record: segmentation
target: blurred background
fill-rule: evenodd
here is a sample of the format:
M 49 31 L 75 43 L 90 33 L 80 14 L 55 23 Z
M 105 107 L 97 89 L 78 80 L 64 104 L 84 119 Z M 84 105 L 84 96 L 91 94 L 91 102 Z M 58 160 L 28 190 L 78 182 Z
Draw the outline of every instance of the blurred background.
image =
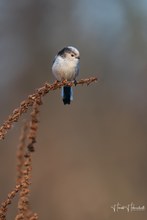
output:
M 33 210 L 38 213 L 40 219 L 67 220 L 116 219 L 143 220 L 147 219 L 147 211 L 128 213 L 125 209 L 115 214 L 111 206 L 118 202 L 124 206 L 133 202 L 136 206 L 143 205 L 147 208 L 147 198 L 146 194 L 147 176 L 146 169 L 147 163 L 146 159 L 147 147 L 147 101 L 146 97 L 147 89 L 147 0 L 141 0 L 61 0 L 12 0 L 0 0 L 0 7 L 0 103 L 0 120 L 1 124 L 18 105 L 23 100 L 37 88 L 43 85 L 46 81 L 52 83 L 54 79 L 51 73 L 52 60 L 57 52 L 65 46 L 72 45 L 79 49 L 81 56 L 81 66 L 79 79 L 94 76 L 100 77 L 102 83 L 95 83 L 89 86 L 77 86 L 74 90 L 74 100 L 70 106 L 64 106 L 61 99 L 59 90 L 50 93 L 44 97 L 40 115 L 40 120 L 36 150 L 33 156 L 33 170 L 30 202 Z M 15 186 L 16 174 L 16 152 L 22 119 L 8 132 L 5 140 L 0 142 L 0 203 L 4 200 L 9 191 Z M 12 205 L 10 205 L 7 219 L 14 219 L 16 212 L 16 206 L 17 198 Z

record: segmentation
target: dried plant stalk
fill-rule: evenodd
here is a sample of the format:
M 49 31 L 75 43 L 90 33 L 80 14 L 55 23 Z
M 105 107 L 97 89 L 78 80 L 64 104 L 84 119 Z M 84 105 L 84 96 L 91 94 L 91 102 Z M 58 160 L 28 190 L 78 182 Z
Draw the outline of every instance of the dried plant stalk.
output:
M 19 146 L 18 144 L 17 155 L 17 178 L 16 182 L 17 184 L 21 184 L 21 182 L 23 174 L 24 163 L 24 159 L 26 144 L 27 132 L 28 126 L 26 122 L 25 122 L 21 130 L 21 134 L 19 139 L 20 141 Z
M 31 183 L 31 179 L 32 163 L 31 154 L 29 151 L 25 156 L 25 160 L 23 174 L 21 182 L 21 188 L 20 193 L 19 197 L 20 196 L 18 204 L 18 213 L 16 217 L 15 216 L 15 220 L 30 219 L 35 215 L 37 220 L 38 218 L 38 217 L 36 213 L 34 213 L 30 210 L 29 203 L 29 198 L 30 190 L 29 188 Z
M 20 166 L 18 167 L 22 169 L 18 171 L 20 172 L 21 179 L 19 178 L 20 183 L 21 181 L 21 190 L 19 195 L 18 208 L 18 213 L 15 219 L 16 220 L 24 220 L 22 219 L 31 220 L 36 220 L 39 218 L 38 217 L 37 213 L 33 213 L 30 208 L 29 204 L 29 200 L 31 180 L 32 162 L 32 152 L 34 152 L 34 143 L 36 143 L 36 136 L 38 125 L 38 118 L 37 118 L 39 111 L 39 109 L 38 109 L 41 104 L 41 100 L 40 97 L 38 97 L 35 102 L 33 106 L 33 109 L 31 114 L 31 118 L 29 126 L 29 133 L 27 137 L 29 142 L 29 143 L 27 146 L 27 152 L 24 156 L 24 150 L 22 151 L 22 146 L 24 143 L 24 139 L 22 134 L 20 140 L 20 145 L 19 150 L 22 156 L 22 152 L 24 157 L 20 157 L 18 158 L 19 162 L 20 165 L 21 163 L 21 168 Z
M 40 99 L 50 91 L 52 90 L 56 90 L 56 89 L 60 88 L 65 85 L 72 86 L 74 86 L 74 82 L 66 82 L 68 81 L 57 82 L 57 81 L 52 84 L 45 83 L 45 85 L 37 90 L 34 94 L 28 96 L 28 98 L 20 103 L 20 106 L 13 111 L 13 112 L 3 124 L 0 128 L 0 140 L 4 139 L 5 136 L 8 131 L 12 126 L 13 123 L 18 121 L 18 120 L 21 116 L 23 113 L 27 112 L 28 108 L 33 105 L 36 101 L 38 99 Z M 81 85 L 86 84 L 88 85 L 93 82 L 97 81 L 97 78 L 95 77 L 91 77 L 87 79 L 82 79 L 79 81 L 77 81 L 76 85 Z
M 9 206 L 12 202 L 12 199 L 16 196 L 17 192 L 21 189 L 21 184 L 17 185 L 16 185 L 14 189 L 9 193 L 6 200 L 1 204 L 0 211 L 0 220 L 6 220 L 6 213 L 8 208 L 8 204 Z
M 28 136 L 29 142 L 28 146 L 28 150 L 29 152 L 33 152 L 35 151 L 34 147 L 34 143 L 36 143 L 37 132 L 38 126 L 38 122 L 39 122 L 37 117 L 39 112 L 39 106 L 42 104 L 41 97 L 38 97 L 35 102 L 33 106 L 33 110 L 31 114 L 31 118 L 30 125 L 29 124 L 30 128 Z
M 60 88 L 65 85 L 72 86 L 74 85 L 74 82 L 66 82 L 68 81 L 58 82 L 56 81 L 51 85 L 47 83 L 42 87 L 38 89 L 34 94 L 30 95 L 27 99 L 22 102 L 18 108 L 13 111 L 13 112 L 3 124 L 0 128 L 0 140 L 4 138 L 6 134 L 11 127 L 14 122 L 17 122 L 21 115 L 27 111 L 29 107 L 33 106 L 33 110 L 31 114 L 31 120 L 29 126 L 29 132 L 28 137 L 26 133 L 27 129 L 27 124 L 24 125 L 21 134 L 20 139 L 20 143 L 18 147 L 17 156 L 18 163 L 17 164 L 17 170 L 18 174 L 17 179 L 17 184 L 14 189 L 8 195 L 6 200 L 1 204 L 0 211 L 0 220 L 6 220 L 6 215 L 9 203 L 10 205 L 12 201 L 18 191 L 20 191 L 18 205 L 18 212 L 14 220 L 37 220 L 38 218 L 37 213 L 33 213 L 30 209 L 29 204 L 29 200 L 31 179 L 32 163 L 32 152 L 34 152 L 34 145 L 36 142 L 37 133 L 38 125 L 38 118 L 37 118 L 39 111 L 39 107 L 42 103 L 41 98 L 45 95 L 50 91 Z M 77 82 L 77 85 L 89 84 L 97 80 L 97 77 L 92 77 L 88 79 L 83 79 Z M 28 145 L 25 144 L 28 139 Z
M 22 128 L 21 130 L 20 141 L 17 152 L 17 158 L 18 162 L 17 167 L 17 172 L 18 172 L 16 184 L 15 189 L 11 191 L 8 195 L 6 200 L 1 204 L 0 213 L 0 220 L 4 220 L 6 219 L 6 215 L 7 209 L 9 204 L 11 204 L 12 200 L 15 196 L 17 192 L 21 189 L 22 185 L 21 183 L 22 175 L 23 175 L 22 171 L 24 164 L 24 152 L 26 136 L 27 127 L 26 123 L 25 123 Z

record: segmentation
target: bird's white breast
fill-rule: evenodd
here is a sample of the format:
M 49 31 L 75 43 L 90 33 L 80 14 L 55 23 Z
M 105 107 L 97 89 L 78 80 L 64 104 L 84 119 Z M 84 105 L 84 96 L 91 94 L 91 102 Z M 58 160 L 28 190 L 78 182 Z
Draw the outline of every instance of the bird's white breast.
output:
M 60 56 L 57 56 L 55 59 L 55 60 L 52 67 L 52 71 L 55 77 L 58 81 L 66 80 L 70 81 L 75 79 L 78 74 L 79 68 L 79 64 L 78 60 L 75 60 L 77 59 L 70 61 L 72 60 L 68 60 Z

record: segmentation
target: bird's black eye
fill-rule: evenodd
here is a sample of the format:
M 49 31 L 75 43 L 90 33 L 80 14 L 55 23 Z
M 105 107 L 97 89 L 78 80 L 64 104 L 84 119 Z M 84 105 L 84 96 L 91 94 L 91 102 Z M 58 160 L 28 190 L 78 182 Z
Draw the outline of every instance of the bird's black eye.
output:
M 74 57 L 74 54 L 71 54 L 72 57 Z

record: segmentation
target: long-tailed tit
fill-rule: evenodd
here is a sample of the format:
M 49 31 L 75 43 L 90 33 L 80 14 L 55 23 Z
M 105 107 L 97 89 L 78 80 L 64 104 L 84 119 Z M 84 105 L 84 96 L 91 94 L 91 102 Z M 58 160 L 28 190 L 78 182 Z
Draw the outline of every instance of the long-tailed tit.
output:
M 66 47 L 65 47 L 61 50 L 58 53 L 55 57 L 53 63 L 52 68 L 52 72 L 55 77 L 58 80 L 56 81 L 61 81 L 65 80 L 70 81 L 74 80 L 76 83 L 76 78 L 79 73 L 79 64 L 80 54 L 78 50 L 74 47 L 70 46 Z M 63 103 L 66 104 L 70 104 L 70 101 L 73 100 L 73 92 L 71 87 L 69 86 L 65 86 L 63 87 L 62 88 L 62 95 Z

